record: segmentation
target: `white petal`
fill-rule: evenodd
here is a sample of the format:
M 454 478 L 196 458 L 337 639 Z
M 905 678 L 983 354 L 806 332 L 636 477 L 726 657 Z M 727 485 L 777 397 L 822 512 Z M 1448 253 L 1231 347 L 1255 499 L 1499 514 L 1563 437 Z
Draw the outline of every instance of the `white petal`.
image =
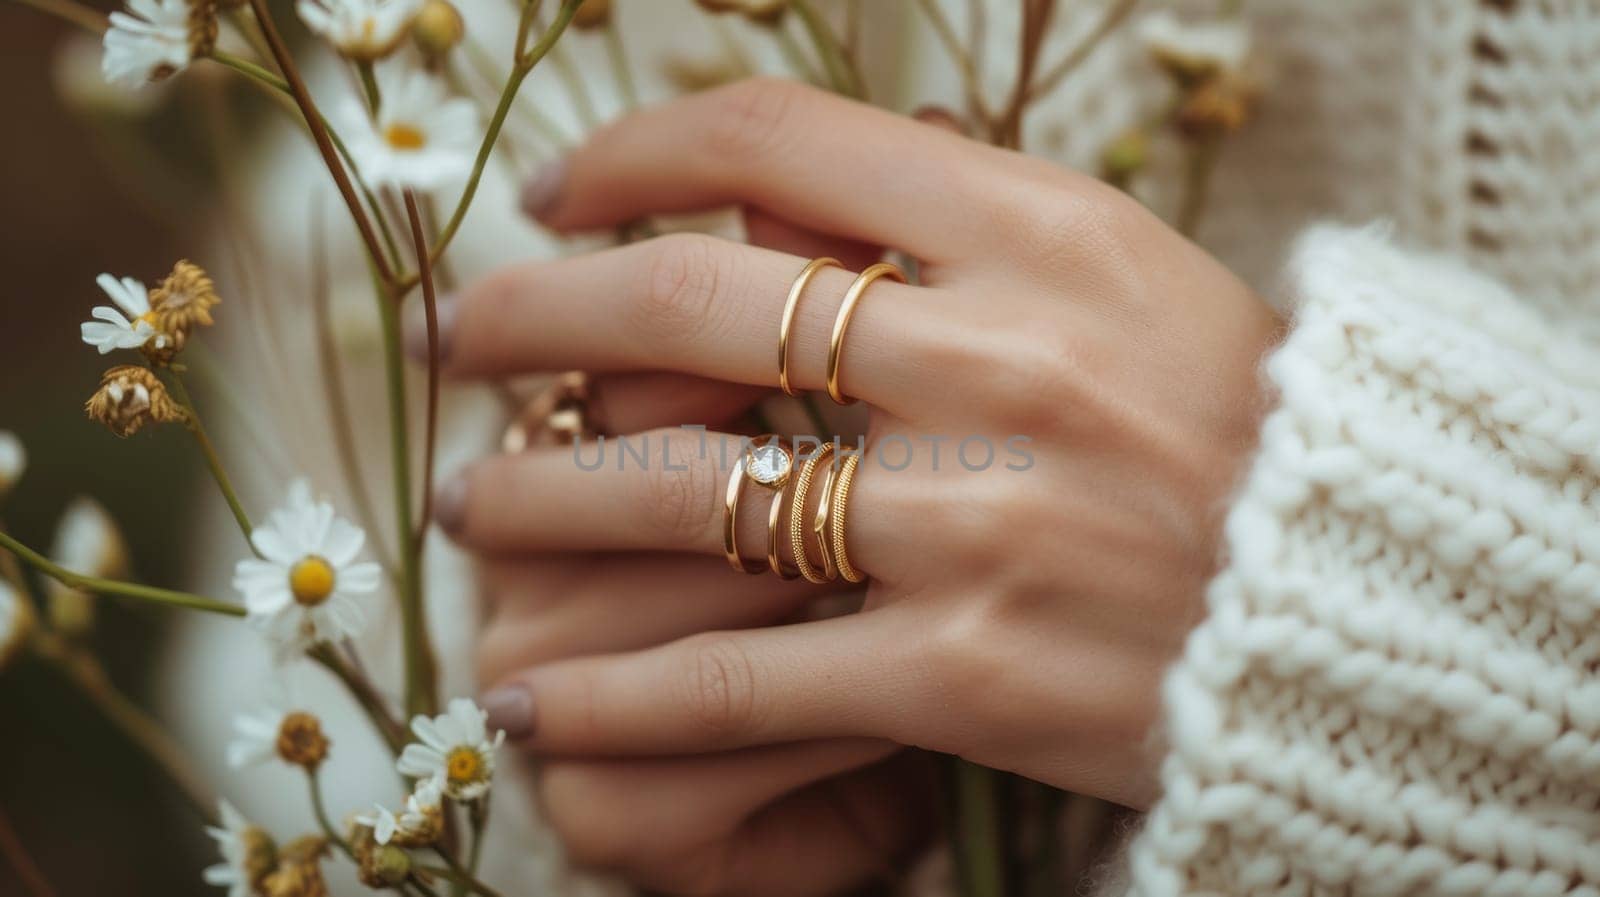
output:
M 440 774 L 445 765 L 445 758 L 439 751 L 414 743 L 406 745 L 396 764 L 397 771 L 404 776 L 425 778 Z
M 340 592 L 355 594 L 367 594 L 377 589 L 381 579 L 381 568 L 375 562 L 365 562 L 347 567 L 338 573 L 338 588 Z
M 342 568 L 351 563 L 359 553 L 364 543 L 365 533 L 361 528 L 342 518 L 335 518 L 331 522 L 323 542 L 323 556 L 337 568 Z

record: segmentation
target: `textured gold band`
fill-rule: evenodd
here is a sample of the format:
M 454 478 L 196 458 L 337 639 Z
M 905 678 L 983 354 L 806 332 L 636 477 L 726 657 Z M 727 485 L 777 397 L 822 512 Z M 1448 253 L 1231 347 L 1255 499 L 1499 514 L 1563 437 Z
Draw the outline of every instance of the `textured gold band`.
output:
M 895 265 L 887 263 L 879 263 L 868 267 L 858 275 L 847 291 L 834 322 L 827 361 L 826 385 L 830 397 L 839 405 L 847 405 L 856 401 L 843 393 L 840 384 L 840 365 L 844 338 L 848 325 L 865 290 L 877 279 L 885 276 L 906 284 L 907 278 L 903 271 Z
M 846 549 L 846 519 L 849 493 L 861 457 L 860 453 L 852 453 L 839 469 L 833 499 L 833 505 L 828 520 L 829 535 L 835 562 L 842 577 L 851 583 L 864 582 L 865 576 L 854 568 L 849 561 Z
M 805 504 L 817 467 L 824 462 L 829 464 L 828 478 L 823 487 L 823 508 L 827 507 L 828 497 L 834 469 L 831 461 L 834 451 L 833 443 L 828 443 L 819 448 L 817 452 L 802 465 L 797 478 L 791 505 L 789 536 L 794 562 L 801 575 L 809 582 L 820 583 L 831 581 L 837 577 L 827 543 L 819 538 L 819 546 L 824 562 L 824 570 L 820 572 L 809 562 L 803 537 L 808 528 L 804 526 L 804 514 Z
M 780 323 L 778 350 L 778 367 L 780 388 L 789 396 L 798 396 L 799 392 L 792 387 L 789 376 L 789 344 L 794 320 L 802 294 L 814 275 L 823 268 L 831 266 L 843 267 L 838 260 L 830 257 L 823 257 L 812 260 L 795 277 L 788 292 Z

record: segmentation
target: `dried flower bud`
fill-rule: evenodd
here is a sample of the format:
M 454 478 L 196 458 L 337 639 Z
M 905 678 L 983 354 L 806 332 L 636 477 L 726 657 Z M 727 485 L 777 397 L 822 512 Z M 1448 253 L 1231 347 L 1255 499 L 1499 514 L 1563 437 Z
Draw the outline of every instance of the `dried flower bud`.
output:
M 189 11 L 187 20 L 189 47 L 192 60 L 209 56 L 214 51 L 218 33 L 218 10 L 216 0 L 188 0 Z
M 127 437 L 137 432 L 148 423 L 180 422 L 186 420 L 186 412 L 170 398 L 164 385 L 149 368 L 131 365 L 113 367 L 103 374 L 100 387 L 85 404 L 87 417 L 107 426 L 118 437 Z
M 34 616 L 32 607 L 27 598 L 18 592 L 6 581 L 0 579 L 0 670 L 4 669 L 23 649 L 34 627 Z
M 124 538 L 115 520 L 99 502 L 87 496 L 79 496 L 72 500 L 57 527 L 50 554 L 53 561 L 69 570 L 93 577 L 116 579 L 125 576 L 129 567 L 129 552 Z M 87 593 L 53 580 L 47 587 L 47 604 L 50 621 L 59 632 L 70 637 L 81 637 L 92 628 L 95 612 L 95 600 Z
M 328 891 L 320 866 L 321 860 L 328 855 L 329 847 L 326 837 L 312 835 L 296 839 L 279 850 L 277 866 L 261 881 L 260 893 L 265 897 L 327 897 Z
M 273 839 L 264 829 L 254 826 L 248 826 L 239 833 L 238 839 L 243 848 L 243 857 L 241 865 L 251 885 L 252 893 L 260 893 L 266 878 L 272 873 L 278 862 L 278 849 Z
M 585 0 L 574 14 L 571 23 L 573 27 L 584 30 L 603 27 L 609 23 L 611 16 L 611 0 Z
M 755 23 L 767 25 L 774 25 L 781 21 L 789 6 L 789 0 L 695 0 L 696 4 L 706 11 L 715 14 L 738 14 Z
M 297 765 L 314 772 L 327 756 L 330 742 L 322 732 L 318 718 L 306 712 L 296 711 L 286 715 L 280 724 L 276 742 L 276 751 L 281 758 L 292 765 Z
M 1149 136 L 1143 128 L 1135 128 L 1123 133 L 1105 147 L 1100 156 L 1102 178 L 1111 184 L 1120 188 L 1126 188 L 1132 177 L 1144 168 L 1149 158 Z
M 465 37 L 465 23 L 458 9 L 448 0 L 426 0 L 411 25 L 413 41 L 430 65 L 439 64 Z
M 20 439 L 11 432 L 0 430 L 0 500 L 3 500 L 25 472 L 27 459 L 26 450 Z
M 162 284 L 150 293 L 151 309 L 157 329 L 171 336 L 180 347 L 190 329 L 199 326 L 211 326 L 214 322 L 210 311 L 222 301 L 216 292 L 214 283 L 203 268 L 186 260 L 179 260 Z
M 1205 81 L 1186 93 L 1177 112 L 1175 123 L 1180 133 L 1188 139 L 1200 140 L 1218 137 L 1238 130 L 1250 118 L 1259 97 L 1259 89 L 1253 80 L 1238 74 L 1222 74 Z
M 1242 70 L 1250 50 L 1251 35 L 1244 23 L 1236 20 L 1184 23 L 1168 10 L 1150 14 L 1140 22 L 1138 29 L 1140 39 L 1153 60 L 1182 88 L 1188 88 L 1219 74 Z
M 356 862 L 358 878 L 362 884 L 374 889 L 386 889 L 395 887 L 408 879 L 412 872 L 411 858 L 406 851 L 394 845 L 379 845 L 376 841 L 372 827 L 358 823 L 350 827 L 347 838 Z

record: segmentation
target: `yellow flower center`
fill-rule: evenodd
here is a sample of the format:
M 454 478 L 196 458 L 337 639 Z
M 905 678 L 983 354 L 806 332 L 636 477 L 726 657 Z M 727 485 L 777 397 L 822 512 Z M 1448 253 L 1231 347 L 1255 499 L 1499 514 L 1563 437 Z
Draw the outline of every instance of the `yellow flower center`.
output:
M 320 605 L 333 591 L 335 583 L 335 572 L 329 562 L 319 556 L 308 556 L 296 564 L 291 569 L 289 579 L 290 589 L 297 603 L 309 607 Z
M 426 133 L 406 123 L 397 122 L 389 125 L 385 130 L 384 138 L 391 147 L 401 150 L 417 150 L 423 148 L 427 142 Z
M 156 312 L 153 309 L 141 315 L 133 321 L 134 327 L 140 322 L 148 323 L 153 327 L 156 327 L 157 317 Z
M 450 783 L 456 785 L 471 784 L 482 780 L 484 773 L 484 758 L 476 749 L 469 747 L 458 747 L 446 757 L 446 774 Z

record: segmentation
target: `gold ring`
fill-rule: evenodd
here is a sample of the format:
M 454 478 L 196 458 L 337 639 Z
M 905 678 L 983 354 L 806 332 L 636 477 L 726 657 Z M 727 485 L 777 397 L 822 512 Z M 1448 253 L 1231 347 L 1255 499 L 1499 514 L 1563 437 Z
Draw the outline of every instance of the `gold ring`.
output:
M 574 441 L 593 437 L 597 433 L 589 420 L 592 395 L 588 375 L 581 371 L 569 371 L 558 376 L 524 404 L 502 435 L 501 448 L 503 453 L 516 454 L 534 446 L 571 445 Z
M 761 572 L 765 566 L 757 562 L 753 567 L 743 559 L 738 547 L 736 527 L 738 505 L 745 481 L 749 480 L 764 488 L 781 492 L 793 468 L 793 453 L 775 434 L 765 434 L 754 439 L 745 449 L 731 471 L 725 496 L 723 537 L 726 559 L 736 571 L 753 574 Z
M 849 582 L 856 583 L 864 581 L 865 576 L 853 567 L 848 558 L 845 544 L 847 503 L 854 476 L 860 461 L 861 453 L 852 453 L 839 469 L 833 500 L 833 508 L 828 520 L 830 540 L 840 575 Z
M 835 486 L 841 467 L 837 457 L 831 460 L 827 474 L 821 486 L 821 497 L 813 520 L 811 529 L 820 548 L 826 580 L 833 581 L 839 577 L 840 568 L 836 559 L 836 553 L 831 546 L 826 534 L 826 527 L 833 514 L 833 509 L 837 506 L 834 497 Z
M 780 489 L 775 494 L 769 509 L 768 522 L 767 562 L 772 571 L 785 581 L 799 578 L 800 574 L 788 570 L 782 563 L 779 552 L 781 540 L 780 531 L 782 523 L 782 509 L 786 495 L 785 490 Z
M 794 562 L 801 575 L 810 583 L 824 583 L 837 578 L 826 541 L 818 540 L 824 562 L 824 569 L 820 574 L 809 561 L 804 542 L 804 507 L 817 466 L 829 460 L 834 452 L 834 446 L 831 442 L 819 447 L 816 454 L 809 458 L 801 467 L 797 478 L 791 505 L 790 526 L 790 539 Z M 822 502 L 826 505 L 828 493 L 825 483 Z M 831 483 L 834 467 L 830 462 L 828 479 Z
M 788 293 L 780 324 L 778 348 L 778 366 L 780 387 L 788 396 L 798 396 L 799 392 L 791 387 L 788 371 L 789 347 L 790 335 L 800 299 L 806 287 L 817 272 L 828 266 L 843 267 L 838 260 L 830 257 L 823 257 L 812 260 L 799 272 L 793 281 Z
M 868 286 L 880 277 L 889 277 L 903 283 L 907 282 L 906 276 L 897 266 L 887 263 L 879 263 L 868 267 L 858 275 L 847 291 L 838 312 L 832 332 L 828 354 L 826 384 L 829 395 L 837 404 L 846 405 L 853 403 L 855 399 L 846 397 L 840 387 L 840 365 L 844 335 L 858 303 Z

